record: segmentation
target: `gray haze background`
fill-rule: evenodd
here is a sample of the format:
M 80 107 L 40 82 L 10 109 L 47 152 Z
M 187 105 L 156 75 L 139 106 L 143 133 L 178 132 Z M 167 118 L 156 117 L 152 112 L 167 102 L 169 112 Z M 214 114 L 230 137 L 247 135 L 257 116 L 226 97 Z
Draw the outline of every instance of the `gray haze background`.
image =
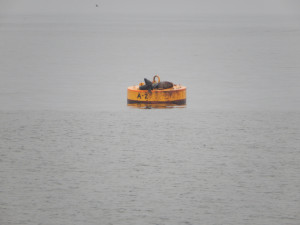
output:
M 89 109 L 95 110 L 108 109 L 125 109 L 126 87 L 157 74 L 176 83 L 181 83 L 189 87 L 189 108 L 211 109 L 278 110 L 299 110 L 298 98 L 299 94 L 298 78 L 299 68 L 299 3 L 295 1 L 215 1 L 60 1 L 2 1 L 0 9 L 2 22 L 1 41 L 1 86 L 2 94 L 0 101 L 3 109 Z M 199 81 L 195 83 L 195 77 L 200 77 Z M 34 32 L 36 26 L 39 30 Z
M 193 0 L 184 1 L 182 0 L 161 0 L 163 1 L 155 0 L 151 1 L 143 0 L 126 0 L 128 1 L 115 0 L 111 1 L 107 0 L 74 0 L 70 1 L 66 0 L 61 1 L 57 0 L 50 1 L 44 0 L 25 0 L 27 1 L 17 0 L 12 1 L 8 0 L 1 0 L 1 13 L 31 13 L 39 14 L 50 13 L 89 13 L 105 13 L 138 14 L 173 14 L 191 14 L 196 15 L 203 14 L 236 14 L 240 15 L 251 14 L 261 14 L 266 15 L 270 14 L 285 15 L 289 15 L 294 14 L 299 15 L 300 2 L 296 0 L 256 0 L 250 1 L 228 0 L 224 1 L 218 0 L 199 0 L 201 1 Z M 95 4 L 99 5 L 100 9 L 94 9 Z
M 300 198 L 300 152 L 299 148 L 300 126 L 299 104 L 300 88 L 300 18 L 299 1 L 154 1 L 0 1 L 0 224 L 194 224 L 234 224 L 238 225 L 299 224 Z M 187 86 L 187 106 L 182 108 L 150 109 L 128 107 L 126 103 L 126 87 L 140 83 L 144 77 L 150 78 L 157 73 L 164 79 Z

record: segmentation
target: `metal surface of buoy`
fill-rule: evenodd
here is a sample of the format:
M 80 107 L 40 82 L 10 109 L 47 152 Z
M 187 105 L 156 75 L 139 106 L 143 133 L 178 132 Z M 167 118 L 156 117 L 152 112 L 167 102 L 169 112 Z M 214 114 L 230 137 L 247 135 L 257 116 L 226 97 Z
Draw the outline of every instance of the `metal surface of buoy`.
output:
M 145 77 L 145 83 L 141 83 L 138 85 L 128 87 L 127 92 L 127 103 L 130 104 L 138 103 L 147 104 L 167 104 L 186 105 L 186 87 L 184 86 L 173 84 L 172 82 L 164 81 L 160 82 L 160 78 L 157 74 L 153 77 L 153 81 L 151 84 Z M 157 82 L 156 80 L 157 77 Z

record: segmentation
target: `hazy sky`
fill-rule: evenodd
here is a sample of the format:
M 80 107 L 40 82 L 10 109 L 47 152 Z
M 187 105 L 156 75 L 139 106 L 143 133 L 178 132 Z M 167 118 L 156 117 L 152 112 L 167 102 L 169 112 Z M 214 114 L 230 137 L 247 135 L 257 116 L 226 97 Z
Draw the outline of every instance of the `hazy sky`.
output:
M 118 13 L 133 14 L 142 13 L 151 14 L 283 14 L 300 15 L 300 0 L 0 0 L 0 14 L 33 14 L 72 13 Z

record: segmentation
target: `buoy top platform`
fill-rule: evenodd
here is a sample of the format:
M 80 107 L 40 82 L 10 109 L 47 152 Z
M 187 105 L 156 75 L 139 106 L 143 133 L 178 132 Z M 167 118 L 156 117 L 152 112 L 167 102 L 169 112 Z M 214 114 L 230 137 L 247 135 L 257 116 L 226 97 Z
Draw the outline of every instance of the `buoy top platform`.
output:
M 138 85 L 128 87 L 127 92 L 127 103 L 130 104 L 138 103 L 145 104 L 167 104 L 186 105 L 186 87 L 181 85 L 177 85 L 167 81 L 160 81 L 160 77 L 157 75 L 155 75 L 152 82 L 145 78 L 145 83 L 141 83 Z

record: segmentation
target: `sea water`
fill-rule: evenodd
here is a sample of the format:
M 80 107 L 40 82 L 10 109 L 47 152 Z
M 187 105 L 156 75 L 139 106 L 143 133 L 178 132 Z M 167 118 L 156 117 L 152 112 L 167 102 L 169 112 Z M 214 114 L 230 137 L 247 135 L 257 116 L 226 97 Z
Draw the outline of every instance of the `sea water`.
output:
M 300 106 L 299 101 L 300 91 L 300 24 L 298 18 L 290 16 L 124 16 L 63 16 L 20 15 L 16 16 L 1 16 L 0 25 L 0 224 L 7 224 L 223 224 L 248 225 L 283 224 L 300 224 L 300 185 Z M 187 106 L 161 109 L 128 107 L 126 103 L 127 87 L 142 82 L 144 77 L 151 79 L 156 74 L 168 81 L 187 86 Z

